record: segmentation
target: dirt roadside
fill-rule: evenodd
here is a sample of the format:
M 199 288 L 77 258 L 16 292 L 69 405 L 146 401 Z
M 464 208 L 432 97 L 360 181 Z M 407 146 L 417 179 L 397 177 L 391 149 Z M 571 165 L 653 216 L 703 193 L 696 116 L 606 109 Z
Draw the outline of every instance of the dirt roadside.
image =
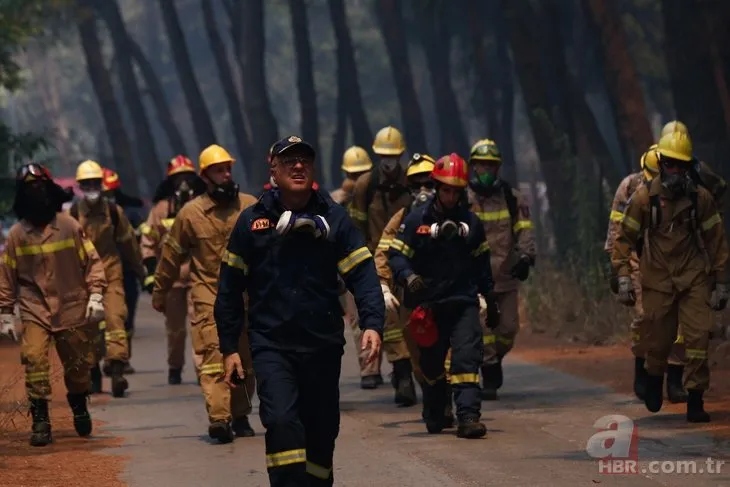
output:
M 124 467 L 124 457 L 98 454 L 99 450 L 121 444 L 120 440 L 105 432 L 103 424 L 94 420 L 94 433 L 90 439 L 79 438 L 73 428 L 72 417 L 66 401 L 66 391 L 63 381 L 61 364 L 54 350 L 51 355 L 52 396 L 51 415 L 54 443 L 45 447 L 32 447 L 28 444 L 31 422 L 25 397 L 24 373 L 20 361 L 20 347 L 12 342 L 0 341 L 0 486 L 29 487 L 58 487 L 95 485 L 101 487 L 120 487 L 126 485 L 118 479 Z M 109 396 L 102 395 L 91 398 L 96 403 L 107 401 Z

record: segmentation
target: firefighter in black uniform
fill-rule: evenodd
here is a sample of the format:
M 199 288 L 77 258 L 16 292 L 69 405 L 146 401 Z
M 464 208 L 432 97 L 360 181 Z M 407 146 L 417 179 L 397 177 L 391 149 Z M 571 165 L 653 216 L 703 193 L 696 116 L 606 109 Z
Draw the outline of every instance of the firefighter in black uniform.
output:
M 495 327 L 499 320 L 498 308 L 493 293 L 489 246 L 482 225 L 476 215 L 469 211 L 466 193 L 468 174 L 466 162 L 455 153 L 438 159 L 431 175 L 436 184 L 436 194 L 430 202 L 413 211 L 406 217 L 389 249 L 389 261 L 395 280 L 405 288 L 404 304 L 413 310 L 408 324 L 410 332 L 420 351 L 419 363 L 424 379 L 424 405 L 428 433 L 439 433 L 446 427 L 443 412 L 445 408 L 447 381 L 444 363 L 449 345 L 452 349 L 450 380 L 456 404 L 458 423 L 457 436 L 464 438 L 479 438 L 486 435 L 486 426 L 480 422 L 480 408 L 479 369 L 483 356 L 482 335 L 480 322 L 478 292 L 485 296 L 488 307 L 488 326 Z
M 262 194 L 257 203 L 242 213 L 231 235 L 221 267 L 219 287 L 214 313 L 226 370 L 225 380 L 235 386 L 244 373 L 237 351 L 238 338 L 244 327 L 244 290 L 248 293 L 248 331 L 260 402 L 260 417 L 265 429 L 266 459 L 270 482 L 273 487 L 333 486 L 333 452 L 339 429 L 339 380 L 345 341 L 338 276 L 342 278 L 355 297 L 363 331 L 361 348 L 370 351 L 369 360 L 374 360 L 380 351 L 384 319 L 384 302 L 371 253 L 344 208 L 313 188 L 315 150 L 297 136 L 291 136 L 280 141 L 273 147 L 270 170 L 276 185 Z

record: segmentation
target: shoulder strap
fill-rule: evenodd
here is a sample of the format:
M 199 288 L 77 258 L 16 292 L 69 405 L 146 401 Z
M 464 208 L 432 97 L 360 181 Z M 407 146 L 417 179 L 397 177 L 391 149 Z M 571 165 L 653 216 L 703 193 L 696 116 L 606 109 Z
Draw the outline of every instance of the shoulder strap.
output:
M 78 203 L 73 203 L 70 209 L 70 214 L 74 219 L 78 221 L 79 219 L 79 212 Z
M 365 210 L 366 212 L 373 200 L 375 193 L 377 189 L 378 179 L 375 167 L 369 174 L 370 178 L 369 183 L 366 192 L 366 206 Z
M 661 223 L 662 217 L 660 198 L 659 194 L 650 195 L 650 202 L 651 222 L 650 227 L 655 228 Z
M 518 209 L 517 206 L 517 199 L 512 190 L 510 184 L 505 181 L 502 181 L 502 188 L 510 216 L 511 220 L 514 222 L 517 218 Z
M 110 216 L 112 223 L 114 231 L 115 236 L 116 235 L 119 222 L 119 216 L 118 212 L 117 205 L 114 203 L 109 202 L 108 204 Z
M 698 196 L 698 192 L 694 191 L 690 191 L 689 197 L 691 202 L 691 206 L 690 221 L 691 229 L 693 232 L 697 230 L 697 218 Z

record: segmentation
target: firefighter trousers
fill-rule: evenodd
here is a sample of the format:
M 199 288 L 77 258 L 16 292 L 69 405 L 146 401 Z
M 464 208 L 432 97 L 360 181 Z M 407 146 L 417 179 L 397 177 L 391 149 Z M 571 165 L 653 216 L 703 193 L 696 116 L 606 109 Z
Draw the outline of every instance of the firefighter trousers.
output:
M 333 486 L 333 455 L 340 422 L 339 397 L 339 382 L 343 349 L 338 347 L 313 353 L 306 353 L 272 350 L 256 350 L 252 358 L 257 374 L 260 418 L 265 429 L 266 461 L 271 487 Z
M 191 337 L 195 352 L 202 356 L 199 375 L 201 388 L 203 393 L 210 423 L 223 421 L 228 423 L 233 419 L 250 414 L 252 409 L 251 402 L 255 387 L 254 371 L 251 364 L 251 355 L 246 332 L 242 333 L 238 349 L 246 375 L 245 386 L 232 389 L 223 381 L 225 373 L 222 354 L 220 350 L 216 324 L 211 317 L 191 327 Z
M 182 287 L 174 287 L 168 293 L 166 297 L 165 312 L 165 323 L 167 338 L 167 361 L 169 369 L 182 369 L 185 363 L 185 348 L 187 333 L 187 325 L 188 317 L 192 315 L 193 311 L 190 296 L 190 288 Z M 196 370 L 200 369 L 198 363 L 202 361 L 202 357 L 194 352 L 194 356 L 196 364 Z
M 98 335 L 97 325 L 85 325 L 62 331 L 50 331 L 34 322 L 25 322 L 21 348 L 21 362 L 25 367 L 25 380 L 27 396 L 31 399 L 49 399 L 51 394 L 51 384 L 49 354 L 52 340 L 54 341 L 56 350 L 64 369 L 64 380 L 67 391 L 72 394 L 88 393 L 90 388 L 90 378 L 88 357 L 92 350 L 94 338 Z
M 676 340 L 678 328 L 681 328 L 685 349 L 685 364 L 683 381 L 685 388 L 705 390 L 709 387 L 708 347 L 710 332 L 713 326 L 714 316 L 709 304 L 709 292 L 706 280 L 702 279 L 695 283 L 688 289 L 678 293 L 670 294 L 646 288 L 643 289 L 643 297 L 644 315 L 647 321 L 646 334 L 642 339 L 646 347 L 646 367 L 648 374 L 655 376 L 662 375 L 666 369 L 668 358 Z
M 104 339 L 106 347 L 104 359 L 108 361 L 112 360 L 125 361 L 129 360 L 129 348 L 125 326 L 128 313 L 125 297 L 123 281 L 119 279 L 110 281 L 106 290 L 103 301 L 105 312 L 105 322 Z M 97 363 L 101 357 L 96 357 Z
M 496 364 L 512 350 L 517 335 L 520 327 L 519 322 L 518 289 L 509 291 L 496 293 L 499 307 L 501 313 L 500 320 L 498 327 L 491 329 L 486 326 L 486 310 L 481 311 L 479 319 L 483 330 L 483 346 L 484 350 L 483 365 L 492 365 Z
M 127 338 L 130 342 L 134 334 L 137 307 L 140 294 L 139 281 L 136 275 L 125 268 L 123 275 L 123 284 L 125 296 L 125 302 L 127 309 L 127 317 L 125 321 L 125 330 L 127 334 Z M 129 347 L 129 355 L 131 358 L 131 347 Z
M 457 416 L 460 421 L 468 419 L 479 419 L 481 404 L 479 382 L 479 369 L 482 362 L 483 349 L 482 344 L 482 331 L 479 321 L 479 307 L 476 300 L 472 303 L 456 303 L 432 307 L 439 336 L 435 344 L 429 347 L 419 347 L 419 356 L 420 369 L 423 376 L 424 411 L 433 417 L 442 416 L 446 406 L 447 390 L 447 381 L 445 363 L 450 345 L 451 347 L 450 376 Z

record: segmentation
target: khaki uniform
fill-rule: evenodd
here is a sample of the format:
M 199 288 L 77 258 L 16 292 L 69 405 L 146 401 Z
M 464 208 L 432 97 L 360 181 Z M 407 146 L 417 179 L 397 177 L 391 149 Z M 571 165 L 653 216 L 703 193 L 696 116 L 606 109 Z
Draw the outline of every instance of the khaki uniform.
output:
M 534 261 L 536 254 L 535 239 L 528 204 L 517 189 L 510 189 L 516 201 L 516 214 L 512 217 L 503 191 L 497 188 L 491 196 L 483 196 L 469 190 L 469 198 L 471 209 L 483 223 L 491 254 L 491 265 L 495 291 L 501 313 L 500 323 L 497 328 L 491 329 L 486 326 L 486 316 L 483 310 L 480 317 L 483 329 L 484 354 L 483 365 L 492 365 L 498 363 L 513 348 L 515 339 L 519 331 L 518 292 L 520 281 L 512 277 L 511 269 L 518 261 L 521 255 L 526 255 Z
M 193 316 L 192 307 L 192 301 L 189 297 L 191 284 L 190 277 L 190 265 L 189 260 L 183 263 L 180 269 L 179 276 L 168 293 L 165 308 L 165 324 L 167 336 L 168 360 L 169 369 L 182 369 L 185 362 L 185 347 L 187 332 L 186 324 L 189 317 Z M 151 209 L 146 222 L 141 225 L 141 250 L 143 259 L 154 257 L 159 262 L 162 250 L 162 245 L 170 230 L 175 219 L 169 218 L 170 208 L 170 200 L 161 200 Z M 193 353 L 195 364 L 201 364 L 203 356 Z M 199 365 L 195 365 L 197 370 Z
M 707 390 L 709 383 L 709 371 L 707 357 L 709 334 L 713 324 L 712 311 L 708 305 L 711 281 L 726 282 L 725 269 L 728 256 L 728 248 L 722 223 L 711 194 L 703 188 L 697 188 L 696 229 L 691 223 L 692 204 L 690 198 L 685 196 L 676 200 L 670 200 L 658 177 L 648 187 L 641 185 L 628 202 L 612 254 L 612 264 L 618 276 L 630 276 L 632 252 L 640 237 L 644 239 L 640 265 L 644 312 L 647 322 L 645 339 L 647 372 L 654 377 L 664 373 L 672 345 L 675 340 L 678 326 L 682 328 L 686 350 L 684 385 L 687 389 Z M 662 218 L 656 228 L 652 228 L 650 196 L 660 196 Z
M 142 264 L 141 252 L 135 235 L 135 231 L 119 205 L 114 205 L 118 214 L 118 224 L 115 230 L 110 214 L 111 208 L 103 199 L 98 205 L 91 207 L 83 200 L 78 203 L 79 222 L 99 254 L 103 263 L 108 285 L 104 294 L 106 360 L 128 361 L 129 357 L 129 350 L 125 323 L 128 312 L 124 293 L 122 259 L 129 263 L 141 281 L 145 278 L 146 272 Z M 99 361 L 101 357 L 97 356 L 95 362 Z
M 238 202 L 225 206 L 219 205 L 206 194 L 197 197 L 185 205 L 178 214 L 164 242 L 155 277 L 155 283 L 152 300 L 156 307 L 169 300 L 169 294 L 178 279 L 183 262 L 190 261 L 191 298 L 193 311 L 191 321 L 191 336 L 195 352 L 201 355 L 203 359 L 200 368 L 200 381 L 210 422 L 223 421 L 228 423 L 231 419 L 251 414 L 251 405 L 247 398 L 251 398 L 255 387 L 250 350 L 246 333 L 242 333 L 239 345 L 239 351 L 246 373 L 246 386 L 231 390 L 223 381 L 224 371 L 223 357 L 220 351 L 217 330 L 213 314 L 222 256 L 227 246 L 230 235 L 241 212 L 257 201 L 253 196 L 241 193 Z
M 24 221 L 15 224 L 10 231 L 0 266 L 0 309 L 2 313 L 12 314 L 17 303 L 24 329 L 21 352 L 21 362 L 25 366 L 27 395 L 32 399 L 48 399 L 51 392 L 50 369 L 48 357 L 52 339 L 63 365 L 65 385 L 70 394 L 88 393 L 90 385 L 89 364 L 88 358 L 93 347 L 93 341 L 98 332 L 98 323 L 89 323 L 85 316 L 89 297 L 93 293 L 103 294 L 107 285 L 102 262 L 91 241 L 87 239 L 80 225 L 69 216 L 59 214 L 43 229 L 38 229 Z
M 715 202 L 718 211 L 721 217 L 722 217 L 727 209 L 728 203 L 730 200 L 730 195 L 727 190 L 727 183 L 721 176 L 714 172 L 710 166 L 705 161 L 699 161 L 699 176 L 705 186 L 711 193 Z
M 393 196 L 376 186 L 369 207 L 367 199 L 372 177 L 378 177 L 383 181 L 384 177 L 377 169 L 361 176 L 356 180 L 349 212 L 357 228 L 362 232 L 369 250 L 375 254 L 380 242 L 385 227 L 395 214 L 411 205 L 411 196 L 407 188 L 407 182 L 404 170 L 401 179 L 398 183 L 403 187 L 402 192 Z M 387 354 L 389 362 L 393 362 L 393 357 L 409 358 L 410 354 L 401 332 L 401 336 L 391 335 L 390 340 L 384 335 L 383 351 Z M 365 370 L 362 366 L 364 362 L 361 359 L 361 376 L 380 375 L 382 355 Z M 361 333 L 356 322 L 352 322 L 352 329 L 356 336 L 356 343 L 359 343 Z M 386 317 L 391 324 L 390 331 L 396 330 L 398 326 L 394 324 L 398 321 L 396 317 Z

